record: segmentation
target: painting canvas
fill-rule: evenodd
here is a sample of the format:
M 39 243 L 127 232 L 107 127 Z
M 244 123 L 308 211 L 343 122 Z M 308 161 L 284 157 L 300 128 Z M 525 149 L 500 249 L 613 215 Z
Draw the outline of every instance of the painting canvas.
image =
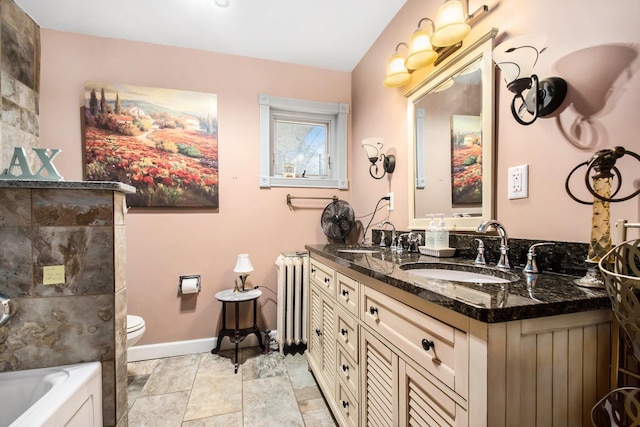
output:
M 451 152 L 452 206 L 462 205 L 466 206 L 475 205 L 481 205 L 482 201 L 482 144 L 481 121 L 480 116 L 458 115 L 451 115 Z
M 218 208 L 218 148 L 217 95 L 206 93 L 108 83 L 86 82 L 85 87 L 85 121 L 84 130 L 85 160 L 84 169 L 85 179 L 89 181 L 117 181 L 136 187 L 136 194 L 127 195 L 127 204 L 132 207 L 199 207 Z

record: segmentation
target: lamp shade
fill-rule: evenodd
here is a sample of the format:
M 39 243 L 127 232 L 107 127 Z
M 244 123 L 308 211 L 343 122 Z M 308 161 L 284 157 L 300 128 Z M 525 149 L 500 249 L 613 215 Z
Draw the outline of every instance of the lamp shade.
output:
M 377 161 L 380 150 L 384 146 L 381 138 L 374 137 L 370 137 L 362 140 L 362 146 L 365 150 L 369 159 L 373 161 Z
M 388 87 L 397 87 L 402 86 L 409 82 L 411 76 L 408 71 L 405 65 L 405 58 L 400 54 L 396 52 L 391 58 L 388 63 L 387 68 L 387 76 L 384 81 L 383 84 Z
M 532 76 L 534 67 L 541 52 L 545 49 L 546 45 L 547 35 L 540 33 L 534 33 L 516 37 L 507 40 L 496 47 L 492 52 L 493 58 L 500 69 L 507 84 L 522 78 L 528 78 Z
M 465 16 L 462 4 L 459 0 L 448 0 L 439 9 L 436 16 L 435 25 L 435 31 L 430 41 L 436 46 L 450 46 L 463 40 L 466 35 L 470 32 L 470 27 L 465 20 Z
M 252 265 L 248 254 L 239 254 L 237 260 L 237 262 L 234 269 L 234 272 L 239 273 L 248 273 L 253 271 L 254 269 Z
M 425 67 L 433 63 L 437 59 L 438 55 L 433 49 L 430 32 L 424 29 L 418 28 L 412 36 L 409 45 L 409 50 L 407 58 L 404 64 L 407 69 L 412 70 L 417 70 Z

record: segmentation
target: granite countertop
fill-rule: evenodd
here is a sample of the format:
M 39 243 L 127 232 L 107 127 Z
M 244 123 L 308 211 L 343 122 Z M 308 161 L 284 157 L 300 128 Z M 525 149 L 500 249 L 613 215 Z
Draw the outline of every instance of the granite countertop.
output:
M 471 260 L 458 258 L 437 258 L 415 253 L 394 254 L 387 248 L 373 247 L 367 248 L 380 252 L 372 253 L 345 253 L 338 250 L 353 248 L 353 246 L 334 244 L 325 245 L 307 245 L 306 249 L 313 255 L 317 255 L 414 295 L 482 322 L 494 323 L 601 309 L 611 307 L 605 290 L 579 287 L 573 283 L 578 277 L 554 273 L 524 274 L 520 267 L 505 271 L 488 266 L 484 267 L 475 266 Z M 419 276 L 402 269 L 412 264 L 415 268 L 425 263 L 429 264 L 421 267 L 429 268 L 452 269 L 486 273 L 511 280 L 507 284 L 487 283 L 469 283 L 432 279 Z
M 37 189 L 78 189 L 101 190 L 108 190 L 119 191 L 128 194 L 134 194 L 137 190 L 132 186 L 119 182 L 101 181 L 67 181 L 63 180 L 59 181 L 53 180 L 50 181 L 46 180 L 0 180 L 0 188 L 14 188 Z

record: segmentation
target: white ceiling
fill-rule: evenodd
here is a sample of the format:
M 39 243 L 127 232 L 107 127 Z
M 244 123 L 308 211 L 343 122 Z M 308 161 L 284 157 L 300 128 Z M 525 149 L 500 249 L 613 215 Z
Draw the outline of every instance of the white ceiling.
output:
M 213 0 L 14 0 L 42 28 L 106 37 L 138 41 L 226 53 L 350 72 L 407 0 L 231 0 L 228 8 L 217 7 Z

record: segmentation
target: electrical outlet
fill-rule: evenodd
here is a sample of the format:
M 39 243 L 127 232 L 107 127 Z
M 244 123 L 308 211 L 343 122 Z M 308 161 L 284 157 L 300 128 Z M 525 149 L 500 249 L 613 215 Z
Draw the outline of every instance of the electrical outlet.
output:
M 387 192 L 387 197 L 389 197 L 387 208 L 388 211 L 393 211 L 394 209 L 394 194 L 393 192 L 389 192 L 388 194 Z
M 519 199 L 528 197 L 528 165 L 523 165 L 519 166 L 508 168 L 508 199 Z

